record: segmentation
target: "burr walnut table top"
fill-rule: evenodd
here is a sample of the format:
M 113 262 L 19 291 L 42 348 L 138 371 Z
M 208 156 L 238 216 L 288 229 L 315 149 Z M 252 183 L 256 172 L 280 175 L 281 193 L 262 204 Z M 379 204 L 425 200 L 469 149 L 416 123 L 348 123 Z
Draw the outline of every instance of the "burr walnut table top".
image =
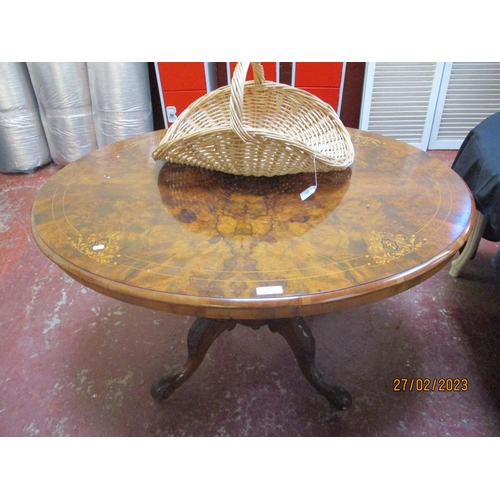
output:
M 422 282 L 443 267 L 464 244 L 470 232 L 475 212 L 472 196 L 461 178 L 437 159 L 402 142 L 371 133 L 350 129 L 356 155 L 353 165 L 345 171 L 318 174 L 318 191 L 304 202 L 298 194 L 314 183 L 314 173 L 269 178 L 241 177 L 202 169 L 155 162 L 151 156 L 165 131 L 149 133 L 106 146 L 63 168 L 42 187 L 32 209 L 32 229 L 40 250 L 72 277 L 89 287 L 114 298 L 160 310 L 210 318 L 251 320 L 304 316 L 319 314 L 392 296 Z

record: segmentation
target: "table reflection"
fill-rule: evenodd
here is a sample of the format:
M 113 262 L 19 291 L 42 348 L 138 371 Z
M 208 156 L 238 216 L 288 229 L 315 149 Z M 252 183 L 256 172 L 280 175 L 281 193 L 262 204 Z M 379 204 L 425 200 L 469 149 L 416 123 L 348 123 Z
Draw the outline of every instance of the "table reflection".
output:
M 322 173 L 318 173 L 318 187 L 313 196 L 302 202 L 300 196 L 301 192 L 314 183 L 314 173 L 307 173 L 270 177 L 254 177 L 240 176 L 194 167 L 166 163 L 159 172 L 158 186 L 162 201 L 172 215 L 185 227 L 196 232 L 202 232 L 210 238 L 257 240 L 272 242 L 303 234 L 324 220 L 339 204 L 348 190 L 351 176 L 351 169 Z

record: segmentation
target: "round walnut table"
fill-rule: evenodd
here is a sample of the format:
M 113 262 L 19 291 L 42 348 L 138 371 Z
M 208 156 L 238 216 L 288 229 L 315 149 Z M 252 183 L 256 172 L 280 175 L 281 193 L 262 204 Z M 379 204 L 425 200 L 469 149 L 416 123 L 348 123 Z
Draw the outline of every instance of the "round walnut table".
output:
M 151 393 L 158 401 L 166 398 L 195 372 L 216 336 L 240 323 L 256 329 L 265 325 L 282 335 L 291 347 L 306 379 L 338 409 L 346 409 L 352 401 L 347 390 L 325 383 L 315 364 L 315 340 L 304 318 L 384 299 L 417 285 L 439 271 L 466 242 L 474 221 L 474 200 L 461 178 L 437 159 L 402 142 L 367 132 L 350 130 L 356 154 L 354 165 L 342 172 L 318 173 L 318 190 L 303 202 L 299 194 L 315 182 L 313 173 L 266 178 L 236 176 L 198 168 L 154 162 L 151 155 L 165 131 L 152 132 L 106 146 L 63 168 L 42 187 L 32 209 L 32 229 L 39 248 L 54 262 L 77 281 L 98 292 L 123 301 L 171 313 L 198 316 L 188 332 L 188 358 L 181 372 L 166 376 L 152 385 Z

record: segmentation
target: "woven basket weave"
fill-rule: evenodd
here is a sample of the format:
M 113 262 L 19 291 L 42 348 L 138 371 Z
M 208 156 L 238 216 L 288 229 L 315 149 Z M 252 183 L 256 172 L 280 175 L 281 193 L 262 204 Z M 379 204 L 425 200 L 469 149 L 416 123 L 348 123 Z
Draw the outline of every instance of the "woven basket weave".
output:
M 221 171 L 226 173 L 250 176 L 273 176 L 314 171 L 314 163 L 318 172 L 346 169 L 353 162 L 354 150 L 349 134 L 331 106 L 305 91 L 287 85 L 265 81 L 261 63 L 252 63 L 255 81 L 245 82 L 250 63 L 237 63 L 231 84 L 208 93 L 190 105 L 171 126 L 153 154 L 154 160 L 166 160 L 170 162 Z

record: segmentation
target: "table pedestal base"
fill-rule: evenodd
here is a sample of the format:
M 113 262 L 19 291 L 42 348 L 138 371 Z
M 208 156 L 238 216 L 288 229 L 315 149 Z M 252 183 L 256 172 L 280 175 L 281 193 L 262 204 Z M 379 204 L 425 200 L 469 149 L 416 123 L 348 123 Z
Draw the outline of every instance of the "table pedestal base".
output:
M 188 380 L 200 365 L 212 343 L 222 332 L 231 330 L 239 323 L 254 329 L 267 325 L 271 331 L 279 333 L 287 342 L 293 351 L 302 372 L 311 385 L 321 394 L 326 397 L 336 410 L 345 410 L 351 405 L 351 397 L 347 391 L 339 387 L 332 386 L 325 382 L 318 370 L 315 361 L 315 341 L 311 331 L 303 318 L 294 318 L 273 320 L 253 321 L 219 320 L 203 318 L 197 318 L 190 328 L 187 341 L 188 351 L 188 357 L 181 372 L 162 378 L 152 385 L 151 392 L 153 398 L 159 401 L 166 399 L 181 385 Z

